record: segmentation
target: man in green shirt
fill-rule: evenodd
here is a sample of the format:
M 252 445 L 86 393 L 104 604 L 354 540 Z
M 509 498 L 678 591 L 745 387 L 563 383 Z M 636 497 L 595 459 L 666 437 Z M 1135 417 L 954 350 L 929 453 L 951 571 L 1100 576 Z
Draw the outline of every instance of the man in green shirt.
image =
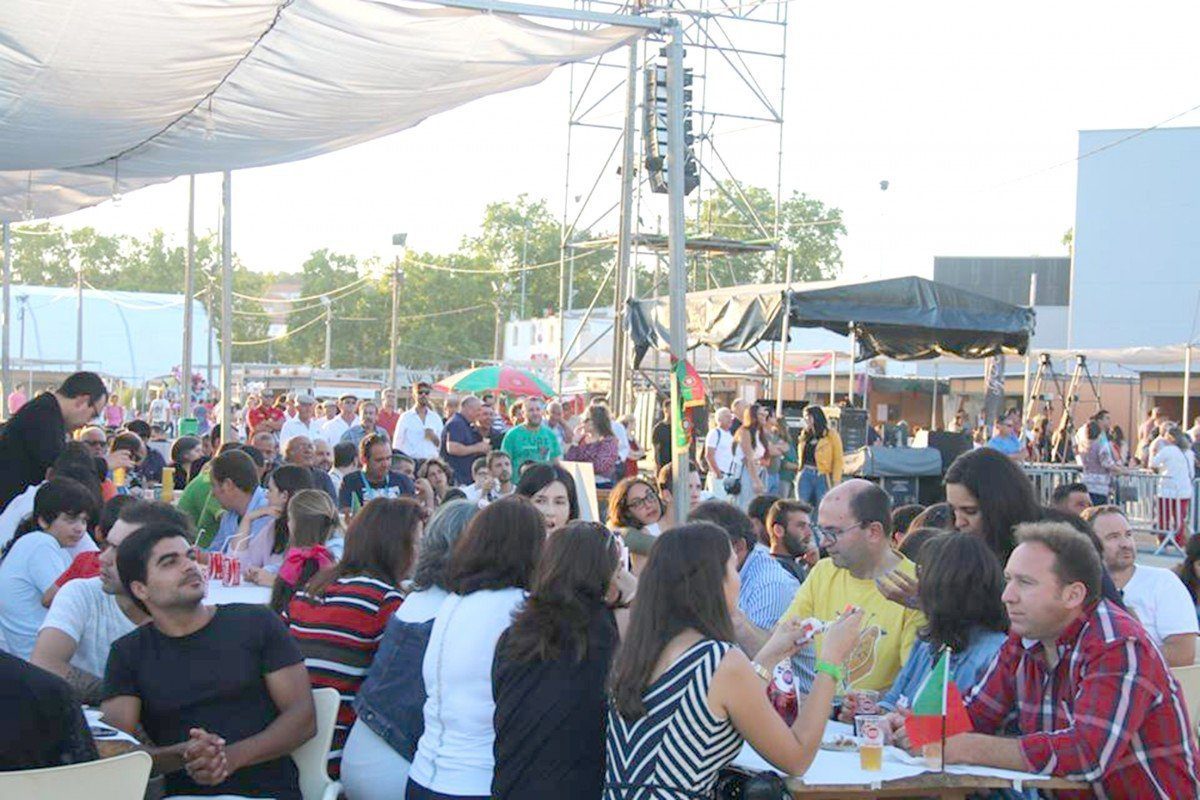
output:
M 503 440 L 501 449 L 511 457 L 514 474 L 519 475 L 522 464 L 529 461 L 542 462 L 555 462 L 561 457 L 561 448 L 557 437 L 549 427 L 543 424 L 544 406 L 542 399 L 530 397 L 525 402 L 525 423 L 508 431 Z

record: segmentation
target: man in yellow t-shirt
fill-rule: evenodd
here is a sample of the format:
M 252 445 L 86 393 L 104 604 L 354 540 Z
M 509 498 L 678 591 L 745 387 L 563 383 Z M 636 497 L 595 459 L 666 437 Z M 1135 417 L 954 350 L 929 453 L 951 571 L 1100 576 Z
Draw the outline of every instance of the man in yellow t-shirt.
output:
M 890 499 L 884 491 L 869 481 L 857 479 L 840 484 L 825 495 L 819 507 L 817 532 L 829 557 L 821 560 L 810 572 L 783 617 L 816 618 L 825 621 L 833 620 L 849 605 L 859 606 L 865 611 L 859 643 L 845 665 L 846 679 L 852 688 L 885 691 L 890 687 L 912 648 L 918 629 L 926 623 L 920 612 L 886 599 L 878 590 L 874 580 L 896 569 L 912 578 L 916 576 L 915 565 L 891 548 L 890 531 Z M 822 642 L 819 636 L 815 642 L 819 654 Z

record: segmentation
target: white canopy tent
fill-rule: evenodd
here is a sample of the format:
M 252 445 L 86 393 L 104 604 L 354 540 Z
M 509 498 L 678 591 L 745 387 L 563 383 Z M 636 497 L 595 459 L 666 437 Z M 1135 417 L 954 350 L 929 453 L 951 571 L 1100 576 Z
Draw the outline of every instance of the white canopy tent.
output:
M 5 225 L 3 356 L 7 384 L 10 264 L 7 223 L 68 213 L 122 193 L 184 175 L 223 171 L 223 324 L 231 317 L 231 170 L 305 159 L 405 129 L 428 117 L 484 96 L 540 82 L 559 64 L 588 59 L 654 31 L 668 36 L 669 163 L 683 163 L 682 32 L 676 20 L 575 11 L 484 0 L 441 0 L 438 4 L 392 0 L 128 0 L 115 4 L 47 0 L 25 0 L 6 9 L 0 61 L 0 219 Z M 671 291 L 683 286 L 683 170 L 669 170 Z M 229 334 L 225 330 L 221 353 L 224 430 L 229 430 Z M 671 316 L 673 353 L 683 358 L 683 305 Z M 676 446 L 677 480 L 686 489 L 686 451 Z

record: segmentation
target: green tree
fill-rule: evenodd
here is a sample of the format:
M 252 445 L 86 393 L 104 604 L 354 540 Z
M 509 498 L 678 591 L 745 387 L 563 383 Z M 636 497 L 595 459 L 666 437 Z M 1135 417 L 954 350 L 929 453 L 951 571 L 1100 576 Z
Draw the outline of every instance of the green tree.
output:
M 805 194 L 795 191 L 781 202 L 778 252 L 704 257 L 691 272 L 690 288 L 697 289 L 783 280 L 787 255 L 793 256 L 794 281 L 812 281 L 836 278 L 843 268 L 840 238 L 847 234 L 841 211 Z M 732 181 L 725 181 L 702 200 L 698 219 L 689 220 L 689 235 L 727 238 L 755 244 L 770 244 L 774 236 L 775 220 L 775 198 L 769 190 L 752 186 L 740 187 Z

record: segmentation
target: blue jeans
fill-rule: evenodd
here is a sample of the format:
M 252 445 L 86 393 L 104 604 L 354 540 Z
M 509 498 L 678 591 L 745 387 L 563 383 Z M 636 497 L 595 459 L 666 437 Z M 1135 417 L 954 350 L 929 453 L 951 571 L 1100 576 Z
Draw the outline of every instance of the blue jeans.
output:
M 796 499 L 808 503 L 812 508 L 812 519 L 816 519 L 817 510 L 821 501 L 828 490 L 828 481 L 826 476 L 819 474 L 814 467 L 805 466 L 797 476 L 796 491 Z

